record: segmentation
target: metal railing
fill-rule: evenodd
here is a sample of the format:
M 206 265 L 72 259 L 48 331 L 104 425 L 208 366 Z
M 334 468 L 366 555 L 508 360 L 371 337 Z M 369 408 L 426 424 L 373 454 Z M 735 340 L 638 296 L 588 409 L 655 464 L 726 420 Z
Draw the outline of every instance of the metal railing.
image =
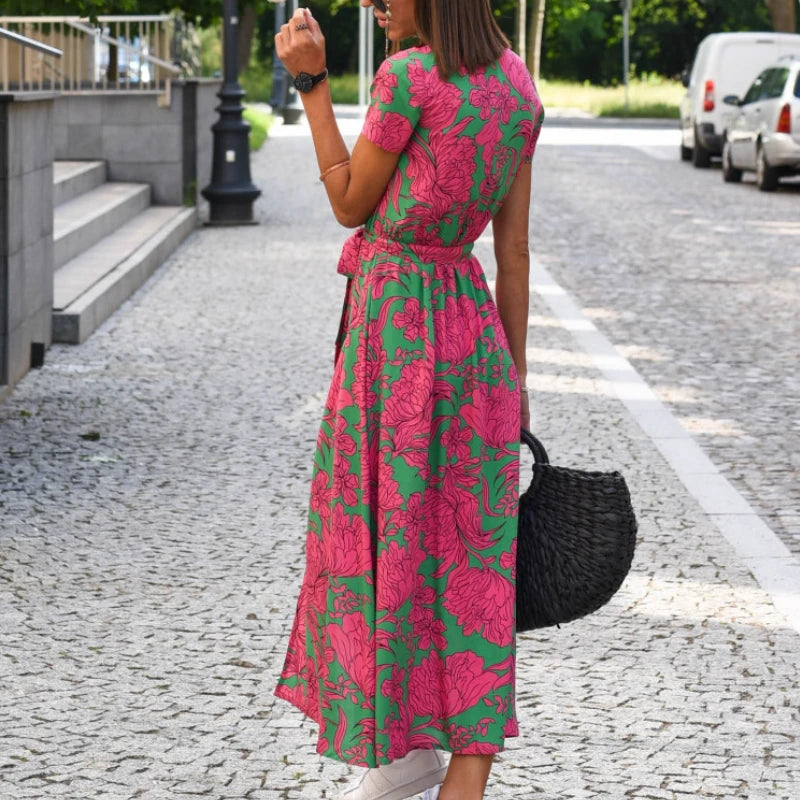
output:
M 30 47 L 38 52 L 61 58 L 62 51 L 44 44 L 35 40 L 7 30 L 0 27 L 0 36 L 17 43 L 23 47 Z
M 26 51 L 31 50 L 36 54 L 38 71 L 40 78 L 40 90 L 42 77 L 49 66 L 52 70 L 52 65 L 44 60 L 48 58 L 57 59 L 62 57 L 63 53 L 58 49 L 13 31 L 0 27 L 0 62 L 3 66 L 3 77 L 8 75 L 8 41 L 17 46 L 19 60 L 17 66 L 19 72 L 22 77 L 22 84 L 25 85 L 25 71 L 28 60 Z M 7 81 L 4 80 L 3 90 L 8 91 Z
M 98 16 L 94 22 L 81 17 L 59 16 L 24 17 L 20 16 L 0 16 L 0 27 L 7 32 L 0 39 L 0 86 L 5 92 L 14 89 L 50 89 L 68 93 L 108 91 L 154 90 L 169 93 L 169 78 L 181 75 L 184 70 L 171 59 L 174 19 L 167 15 L 137 15 L 133 16 Z M 62 54 L 58 65 L 51 61 L 57 51 Z M 36 48 L 27 42 L 38 43 Z

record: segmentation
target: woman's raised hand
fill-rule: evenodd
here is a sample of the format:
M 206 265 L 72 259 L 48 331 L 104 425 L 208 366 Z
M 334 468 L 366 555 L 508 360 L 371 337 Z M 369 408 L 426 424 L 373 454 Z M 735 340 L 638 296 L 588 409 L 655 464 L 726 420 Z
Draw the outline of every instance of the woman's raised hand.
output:
M 314 75 L 324 72 L 326 66 L 325 40 L 318 23 L 307 8 L 298 8 L 290 19 L 275 36 L 276 52 L 284 66 L 293 77 L 302 71 Z

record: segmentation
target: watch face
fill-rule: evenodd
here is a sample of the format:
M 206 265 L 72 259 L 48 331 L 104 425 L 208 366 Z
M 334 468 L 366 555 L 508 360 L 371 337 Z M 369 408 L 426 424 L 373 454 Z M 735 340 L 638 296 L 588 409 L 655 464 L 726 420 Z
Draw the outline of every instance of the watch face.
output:
M 294 84 L 298 91 L 303 92 L 309 92 L 313 87 L 313 76 L 305 72 L 301 72 L 294 78 Z

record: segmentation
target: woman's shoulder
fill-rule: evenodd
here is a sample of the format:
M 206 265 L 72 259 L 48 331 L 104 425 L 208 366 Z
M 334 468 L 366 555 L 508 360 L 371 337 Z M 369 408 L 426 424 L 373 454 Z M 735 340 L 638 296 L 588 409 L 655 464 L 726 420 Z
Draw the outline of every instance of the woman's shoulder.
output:
M 529 84 L 533 87 L 533 80 L 525 62 L 519 55 L 508 47 L 501 55 L 497 62 L 500 69 L 511 79 L 523 84 Z
M 527 73 L 527 68 L 523 59 L 515 52 L 510 48 L 506 48 L 501 55 L 499 59 L 501 66 L 508 66 L 516 69 L 523 68 Z
M 435 64 L 435 58 L 430 47 L 426 45 L 421 45 L 408 48 L 391 55 L 383 62 L 383 65 L 394 65 L 401 66 L 406 65 L 412 62 L 418 62 L 426 66 Z
M 379 82 L 388 80 L 396 82 L 399 77 L 408 75 L 410 70 L 415 71 L 422 69 L 429 73 L 435 67 L 435 59 L 429 47 L 425 46 L 418 46 L 405 49 L 391 55 L 383 60 L 375 74 L 375 80 Z
M 498 66 L 517 91 L 528 100 L 540 104 L 539 97 L 534 82 L 525 62 L 519 55 L 508 47 L 498 59 Z

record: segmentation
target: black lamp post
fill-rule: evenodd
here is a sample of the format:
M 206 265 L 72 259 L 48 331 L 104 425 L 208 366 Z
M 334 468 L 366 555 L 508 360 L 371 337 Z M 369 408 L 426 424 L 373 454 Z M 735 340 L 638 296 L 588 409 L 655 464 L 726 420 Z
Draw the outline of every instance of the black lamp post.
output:
M 273 82 L 272 95 L 270 101 L 273 111 L 278 112 L 286 105 L 288 75 L 283 64 L 278 57 L 276 48 L 273 51 Z M 278 32 L 285 21 L 285 0 L 272 0 L 274 7 L 274 29 L 276 33 Z
M 209 225 L 255 224 L 253 217 L 253 203 L 262 192 L 251 181 L 249 154 L 249 137 L 250 125 L 242 118 L 243 106 L 241 101 L 245 93 L 238 84 L 237 43 L 238 13 L 236 0 L 223 0 L 224 39 L 223 44 L 224 68 L 224 83 L 217 96 L 222 100 L 217 109 L 221 118 L 212 126 L 214 139 L 211 183 L 202 190 L 202 194 L 210 203 Z
M 274 50 L 273 55 L 273 89 L 270 104 L 275 112 L 281 112 L 284 124 L 298 124 L 304 115 L 304 110 L 298 96 L 291 78 Z M 274 16 L 274 28 L 277 33 L 286 20 L 286 16 L 292 14 L 298 5 L 297 0 L 292 0 L 292 8 L 287 11 L 286 6 L 290 0 L 271 0 L 275 7 Z

